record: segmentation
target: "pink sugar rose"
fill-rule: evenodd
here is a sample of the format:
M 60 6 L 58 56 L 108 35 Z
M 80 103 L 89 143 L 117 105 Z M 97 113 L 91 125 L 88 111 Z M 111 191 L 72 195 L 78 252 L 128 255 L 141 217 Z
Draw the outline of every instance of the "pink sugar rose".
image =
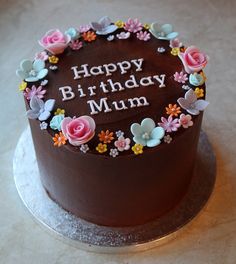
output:
M 75 146 L 79 146 L 86 143 L 87 142 L 92 139 L 95 134 L 95 129 L 96 125 L 95 124 L 94 119 L 88 116 L 81 116 L 77 118 L 73 118 L 67 117 L 62 120 L 61 125 L 62 132 L 68 140 L 71 145 Z
M 51 30 L 46 33 L 39 41 L 39 43 L 43 48 L 47 50 L 54 55 L 63 53 L 63 52 L 67 46 L 68 46 L 71 39 L 72 38 L 68 35 L 63 34 L 60 30 L 56 29 L 57 30 Z
M 129 138 L 125 138 L 122 136 L 120 136 L 116 142 L 115 140 L 114 146 L 115 144 L 115 148 L 116 146 L 118 150 L 122 152 L 122 151 L 130 149 L 130 144 L 131 140 Z
M 206 65 L 209 59 L 208 56 L 201 52 L 198 48 L 194 46 L 189 46 L 184 52 L 180 52 L 179 56 L 182 61 L 183 64 L 186 72 L 189 74 L 194 72 L 198 72 L 202 70 Z
M 181 113 L 179 120 L 179 124 L 182 125 L 183 128 L 187 128 L 194 125 L 193 124 L 193 123 L 191 115 L 187 114 L 188 115 L 182 114 Z

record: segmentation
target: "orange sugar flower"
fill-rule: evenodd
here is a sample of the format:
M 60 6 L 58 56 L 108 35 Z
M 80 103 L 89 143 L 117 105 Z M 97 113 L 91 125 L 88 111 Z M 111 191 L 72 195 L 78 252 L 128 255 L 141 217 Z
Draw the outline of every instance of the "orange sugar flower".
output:
M 95 40 L 96 38 L 96 34 L 94 32 L 90 31 L 86 32 L 84 32 L 83 35 L 82 34 L 84 40 L 90 42 Z
M 100 141 L 104 143 L 112 143 L 110 142 L 114 139 L 113 135 L 113 132 L 111 132 L 108 130 L 107 129 L 105 133 L 103 130 L 98 134 L 98 136 Z
M 180 107 L 177 106 L 177 104 L 171 105 L 173 104 L 169 104 L 168 107 L 164 108 L 166 109 L 166 113 L 171 116 L 176 116 L 177 118 L 178 114 L 182 113 L 181 112 Z
M 53 136 L 54 146 L 58 146 L 59 147 L 65 144 L 66 144 L 67 139 L 66 138 L 62 132 L 59 132 L 59 134 L 55 134 L 54 138 Z

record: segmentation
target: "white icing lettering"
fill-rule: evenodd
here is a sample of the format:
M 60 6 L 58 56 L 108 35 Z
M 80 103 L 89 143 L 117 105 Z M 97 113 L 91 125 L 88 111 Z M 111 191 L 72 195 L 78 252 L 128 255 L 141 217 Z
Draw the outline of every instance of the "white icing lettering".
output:
M 106 113 L 109 112 L 113 111 L 111 110 L 113 109 L 109 108 L 107 101 L 107 100 L 106 96 L 105 98 L 101 98 L 98 105 L 95 101 L 96 100 L 90 100 L 86 102 L 89 104 L 91 112 L 90 113 L 91 115 L 98 114 L 98 112 L 102 112 L 102 111 Z
M 127 61 L 122 61 L 124 62 L 118 62 L 117 64 L 119 67 L 121 71 L 121 74 L 127 73 L 127 70 L 131 68 L 131 63 Z
M 90 92 L 89 96 L 92 96 L 97 94 L 93 91 L 96 90 L 96 86 L 91 86 L 89 87 L 88 88 L 88 89 Z
M 75 93 L 73 92 L 71 87 L 69 86 L 63 86 L 65 87 L 60 87 L 59 89 L 62 93 L 63 99 L 62 97 L 62 101 L 67 101 L 73 99 L 75 97 Z
M 107 83 L 108 81 L 112 89 L 112 90 L 110 91 L 115 92 L 117 91 L 116 86 L 119 90 L 120 91 L 125 90 L 124 86 L 123 88 L 122 85 L 118 82 L 113 83 L 113 82 L 110 78 L 109 80 L 108 78 Z
M 161 74 L 159 78 L 159 75 L 154 75 L 153 78 L 155 79 L 160 83 L 159 88 L 165 87 L 165 84 L 164 83 L 166 75 L 165 74 Z
M 108 93 L 110 91 L 106 89 L 106 87 L 107 85 L 103 82 L 100 83 L 100 89 L 101 87 L 104 93 Z
M 90 71 L 91 74 L 96 76 L 97 75 L 105 74 L 104 73 L 102 69 L 102 66 L 95 66 L 91 68 Z
M 78 91 L 80 95 L 78 96 L 82 97 L 85 97 L 86 95 L 81 87 L 80 83 L 78 86 Z
M 125 82 L 125 84 L 126 88 L 130 88 L 131 89 L 136 87 L 136 88 L 140 86 L 138 85 L 134 75 L 130 75 L 130 79 Z
M 141 96 L 143 97 L 138 97 L 140 98 L 136 97 L 131 99 L 128 99 L 128 100 L 130 104 L 130 108 L 145 106 L 148 106 L 149 104 L 146 98 L 147 97 Z
M 120 100 L 119 103 L 121 105 L 119 108 L 118 103 L 118 102 L 114 101 L 111 103 L 115 106 L 115 110 L 119 111 L 128 109 L 127 106 L 126 106 L 124 101 L 122 100 Z
M 144 77 L 140 79 L 140 85 L 145 86 L 154 85 L 154 82 L 152 81 L 152 77 L 150 76 L 146 77 Z
M 130 61 L 137 67 L 136 72 L 141 71 L 142 71 L 142 64 L 144 60 L 143 58 L 139 58 L 141 59 L 135 59 Z
M 117 69 L 116 65 L 112 63 L 108 64 L 104 64 L 103 67 L 105 68 L 106 76 L 108 76 L 113 75 L 111 73 L 116 71 Z
M 79 79 L 81 78 L 80 74 L 83 74 L 83 77 L 90 77 L 91 75 L 88 70 L 88 64 L 85 64 L 81 65 L 82 70 L 78 71 L 78 66 L 74 66 L 70 68 L 73 70 L 74 75 L 74 79 Z

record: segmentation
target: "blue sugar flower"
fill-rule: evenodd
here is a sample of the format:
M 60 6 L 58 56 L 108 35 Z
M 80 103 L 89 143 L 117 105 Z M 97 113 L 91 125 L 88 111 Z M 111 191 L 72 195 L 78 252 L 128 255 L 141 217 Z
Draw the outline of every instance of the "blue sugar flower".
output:
M 65 31 L 65 34 L 70 36 L 72 40 L 77 40 L 79 38 L 80 34 L 75 28 L 72 27 L 70 28 L 69 29 Z
M 161 25 L 156 22 L 155 22 L 151 24 L 150 27 L 149 31 L 151 32 L 153 36 L 159 39 L 164 40 L 170 40 L 176 38 L 178 36 L 178 32 L 174 32 L 173 30 L 173 26 L 170 24 L 165 24 Z
M 33 62 L 29 60 L 23 60 L 20 64 L 20 70 L 19 68 L 16 72 L 16 75 L 20 77 L 21 79 L 26 81 L 27 82 L 35 82 L 39 80 L 44 78 L 48 73 L 48 69 L 45 69 L 45 62 L 42 60 L 36 60 Z
M 194 85 L 195 86 L 199 86 L 203 84 L 204 84 L 205 81 L 203 76 L 202 75 L 197 73 L 192 73 L 194 74 L 190 74 L 189 79 L 190 84 Z
M 50 122 L 50 127 L 54 130 L 62 131 L 61 130 L 61 123 L 64 118 L 64 115 L 62 114 L 58 114 L 60 115 L 55 115 Z
M 134 137 L 133 138 L 134 142 L 142 145 L 143 146 L 154 147 L 160 144 L 162 142 L 160 141 L 164 136 L 165 132 L 163 128 L 161 127 L 155 127 L 155 122 L 150 118 L 144 118 L 146 119 L 142 120 L 141 125 L 137 123 L 132 124 L 131 127 L 131 131 Z

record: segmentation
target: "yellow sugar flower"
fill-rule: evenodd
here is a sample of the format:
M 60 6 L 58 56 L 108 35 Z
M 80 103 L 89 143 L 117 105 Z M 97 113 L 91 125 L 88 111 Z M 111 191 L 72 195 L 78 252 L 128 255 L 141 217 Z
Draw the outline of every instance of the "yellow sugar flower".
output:
M 57 64 L 59 60 L 59 58 L 53 55 L 54 56 L 50 56 L 49 58 L 49 62 L 53 64 Z
M 107 151 L 107 144 L 105 144 L 99 143 L 97 147 L 96 146 L 96 150 L 100 153 L 103 153 Z
M 135 155 L 142 154 L 143 152 L 143 146 L 140 144 L 136 144 L 132 147 L 132 151 L 133 151 Z
M 173 56 L 178 56 L 180 52 L 180 49 L 178 48 L 172 48 L 171 53 Z
M 24 81 L 23 80 L 19 86 L 19 90 L 22 91 L 24 91 L 26 89 L 27 85 L 28 84 Z
M 146 23 L 143 25 L 144 29 L 149 30 L 150 29 L 150 25 Z
M 119 20 L 115 22 L 115 25 L 119 28 L 123 28 L 125 24 L 123 21 Z
M 200 98 L 204 96 L 204 90 L 201 88 L 197 87 L 194 92 L 196 94 L 197 98 Z
M 65 114 L 65 110 L 63 109 L 57 108 L 57 109 L 54 113 L 54 115 L 61 115 L 59 114 L 64 115 Z

